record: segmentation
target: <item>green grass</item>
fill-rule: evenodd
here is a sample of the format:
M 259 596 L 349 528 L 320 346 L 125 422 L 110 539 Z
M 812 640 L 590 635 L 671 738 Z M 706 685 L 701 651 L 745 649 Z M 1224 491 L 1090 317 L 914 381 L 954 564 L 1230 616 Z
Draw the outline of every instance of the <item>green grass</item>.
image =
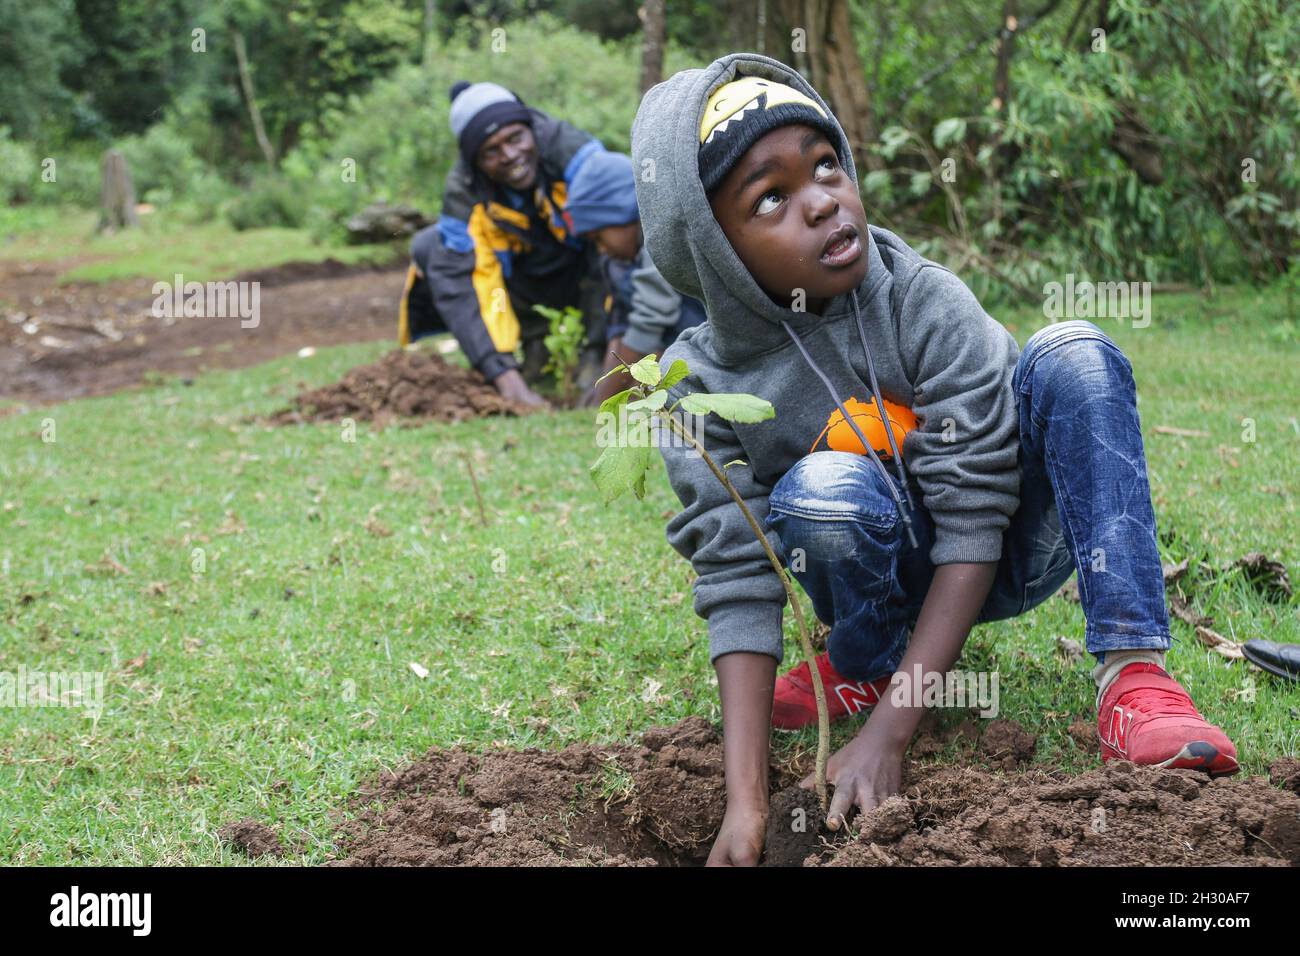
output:
M 239 231 L 220 220 L 191 224 L 161 211 L 142 216 L 140 227 L 109 235 L 95 234 L 96 213 L 80 209 L 25 208 L 21 217 L 10 214 L 0 220 L 0 260 L 63 261 L 68 265 L 59 275 L 59 282 L 97 283 L 123 279 L 143 278 L 170 282 L 177 272 L 190 281 L 224 280 L 244 271 L 270 268 L 289 262 L 314 262 L 333 257 L 346 263 L 387 262 L 396 257 L 395 247 L 387 244 L 350 246 L 318 244 L 304 229 L 264 228 Z
M 620 740 L 691 714 L 720 718 L 704 625 L 691 610 L 690 568 L 663 540 L 665 518 L 679 506 L 657 464 L 645 499 L 601 507 L 585 470 L 595 455 L 590 412 L 373 431 L 362 423 L 350 444 L 338 424 L 270 429 L 244 419 L 284 407 L 300 382 L 325 383 L 383 350 L 371 345 L 322 350 L 254 368 L 0 417 L 0 670 L 106 671 L 105 710 L 97 722 L 75 708 L 0 708 L 0 861 L 15 863 L 242 863 L 214 837 L 219 825 L 248 815 L 280 827 L 295 863 L 319 863 L 331 849 L 331 815 L 367 775 L 401 765 L 431 746 L 560 746 L 578 740 Z M 1150 329 L 1136 330 L 1102 321 L 1136 365 L 1152 482 L 1168 559 L 1205 557 L 1217 563 L 1262 549 L 1296 570 L 1297 347 L 1269 334 L 1283 307 L 1278 296 L 1233 289 L 1209 304 L 1193 297 L 1159 298 Z M 1067 666 L 1054 651 L 1057 635 L 1082 639 L 1080 607 L 1055 598 L 1020 618 L 976 629 L 960 666 L 1000 671 L 1001 712 L 1040 734 L 1039 759 L 1077 770 L 1094 765 L 1064 733 L 1071 716 L 1092 713 L 1089 659 Z M 1201 708 L 1238 741 L 1247 773 L 1260 773 L 1272 757 L 1296 753 L 1300 689 L 1260 674 L 1253 703 L 1239 698 L 1248 671 L 1201 647 L 1183 624 L 1174 622 L 1173 672 L 1190 685 Z M 1225 635 L 1300 640 L 1297 604 L 1270 605 L 1230 573 L 1205 586 L 1198 605 Z M 471 455 L 491 519 L 482 528 L 462 453 Z M 1022 343 L 1044 318 L 1023 311 L 1005 317 Z M 1157 424 L 1204 430 L 1206 439 L 1152 434 Z M 776 740 L 782 754 L 812 745 L 811 733 Z M 611 764 L 599 792 L 614 795 L 625 783 Z M 787 662 L 797 659 L 792 615 L 787 614 Z M 1257 442 L 1242 442 L 1243 417 L 1255 418 Z

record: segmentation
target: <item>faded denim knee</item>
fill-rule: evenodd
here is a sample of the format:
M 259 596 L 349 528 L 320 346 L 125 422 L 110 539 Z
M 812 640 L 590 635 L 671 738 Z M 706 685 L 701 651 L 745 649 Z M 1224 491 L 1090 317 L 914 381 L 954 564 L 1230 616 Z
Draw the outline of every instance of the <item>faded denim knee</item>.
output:
M 816 452 L 799 460 L 777 483 L 769 498 L 768 527 L 776 532 L 788 567 L 810 597 L 818 618 L 832 627 L 826 646 L 833 667 L 846 678 L 869 679 L 891 672 L 905 648 L 907 625 L 903 591 L 898 576 L 898 558 L 903 539 L 902 522 L 884 478 L 865 457 L 845 452 Z
M 1019 358 L 1013 377 L 1013 390 L 1022 395 L 1029 391 L 1028 381 L 1031 377 L 1036 380 L 1050 379 L 1053 390 L 1059 394 L 1069 394 L 1085 401 L 1093 390 L 1119 381 L 1131 386 L 1133 379 L 1132 365 L 1114 341 L 1093 323 L 1085 320 L 1071 320 L 1050 325 L 1034 333 L 1027 342 Z
M 901 533 L 899 516 L 892 497 L 878 471 L 862 455 L 832 451 L 813 453 L 798 460 L 777 483 L 770 494 L 768 526 L 777 529 L 787 556 L 797 548 L 816 560 L 835 560 L 856 556 L 859 537 L 864 533 L 886 545 L 897 542 Z

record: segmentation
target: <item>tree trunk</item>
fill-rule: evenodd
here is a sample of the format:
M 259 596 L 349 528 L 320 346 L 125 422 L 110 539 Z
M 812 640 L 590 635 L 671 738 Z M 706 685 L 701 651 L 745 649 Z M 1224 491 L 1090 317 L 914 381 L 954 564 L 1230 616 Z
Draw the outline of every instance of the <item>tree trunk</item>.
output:
M 427 67 L 432 66 L 432 45 L 436 24 L 436 8 L 437 0 L 424 0 L 424 24 L 422 58 L 423 65 Z
M 992 106 L 999 121 L 1005 122 L 1009 112 L 1009 106 L 1012 93 L 1010 82 L 1010 65 L 1014 54 L 1015 40 L 1019 27 L 1016 0 L 1004 0 L 995 64 Z M 993 179 L 1000 179 L 1003 173 L 1016 163 L 1020 151 L 1015 145 L 1006 141 L 1004 133 L 999 132 L 997 139 L 998 144 L 993 157 Z
M 857 50 L 849 0 L 782 0 L 778 13 L 779 23 L 774 23 L 769 35 L 782 35 L 784 46 L 772 50 L 771 55 L 788 62 L 793 58 L 795 66 L 830 105 L 846 135 L 857 167 L 870 170 L 884 168 L 881 160 L 868 149 L 877 137 L 873 105 L 867 87 L 865 70 Z M 794 28 L 804 30 L 804 47 L 790 47 Z
M 821 70 L 825 76 L 818 89 L 831 104 L 850 141 L 856 165 L 861 169 L 873 170 L 883 168 L 881 158 L 869 150 L 877 138 L 877 133 L 873 107 L 866 85 L 866 73 L 857 49 L 850 7 L 847 0 L 830 0 L 826 5 L 820 42 L 811 57 L 814 64 L 818 61 L 818 51 L 825 51 Z
M 248 62 L 244 38 L 240 30 L 232 30 L 233 42 L 241 85 L 248 108 L 256 139 L 269 166 L 274 169 L 277 165 L 275 151 L 268 137 L 255 99 L 253 83 Z
M 640 89 L 642 95 L 663 79 L 664 48 L 666 32 L 664 0 L 646 0 L 639 12 L 644 25 L 641 68 Z
M 101 213 L 98 227 L 99 231 L 115 231 L 122 228 L 138 226 L 138 217 L 135 209 L 136 201 L 132 180 L 124 157 L 117 150 L 109 150 L 104 156 L 102 170 L 101 203 Z

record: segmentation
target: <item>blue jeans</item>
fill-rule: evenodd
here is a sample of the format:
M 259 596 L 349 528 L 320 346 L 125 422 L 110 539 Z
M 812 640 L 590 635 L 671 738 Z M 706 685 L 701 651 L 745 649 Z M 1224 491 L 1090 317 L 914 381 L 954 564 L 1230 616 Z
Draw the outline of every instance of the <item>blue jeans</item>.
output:
M 1168 649 L 1171 639 L 1131 363 L 1101 330 L 1085 320 L 1050 325 L 1031 336 L 1019 358 L 1012 380 L 1019 416 L 1021 487 L 1019 505 L 1005 534 L 994 583 L 976 623 L 1012 618 L 1046 600 L 1078 569 L 1087 649 L 1101 660 L 1108 649 Z M 780 539 L 779 555 L 808 594 L 818 617 L 832 628 L 826 644 L 833 668 L 853 680 L 872 680 L 896 671 L 935 572 L 928 556 L 934 540 L 933 522 L 916 493 L 912 519 L 919 546 L 912 548 L 884 478 L 863 455 L 830 451 L 805 455 L 777 482 L 770 495 L 767 525 Z M 888 481 L 900 487 L 892 469 Z

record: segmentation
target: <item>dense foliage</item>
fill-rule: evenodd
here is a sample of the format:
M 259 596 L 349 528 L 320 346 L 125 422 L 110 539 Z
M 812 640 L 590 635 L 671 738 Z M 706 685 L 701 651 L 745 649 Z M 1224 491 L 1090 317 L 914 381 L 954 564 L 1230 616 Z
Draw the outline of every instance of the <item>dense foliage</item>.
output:
M 860 175 L 870 216 L 986 282 L 983 292 L 1028 296 L 1061 272 L 1198 285 L 1296 274 L 1300 172 L 1300 6 L 1281 0 L 1042 0 L 1027 8 L 1013 0 L 851 0 L 849 61 L 865 93 L 872 137 Z M 409 202 L 432 215 L 455 148 L 446 123 L 446 91 L 455 79 L 492 79 L 623 150 L 639 97 L 641 25 L 635 4 L 584 0 L 152 0 L 0 0 L 0 202 L 94 203 L 100 158 L 109 146 L 126 154 L 140 199 L 199 220 L 221 215 L 237 226 L 307 225 L 320 234 L 337 233 L 348 216 L 376 199 Z M 790 0 L 667 3 L 668 72 L 756 46 L 801 68 L 806 64 L 784 30 L 817 4 Z M 242 77 L 235 39 L 244 40 L 247 69 Z M 250 110 L 244 83 L 251 85 L 259 119 Z M 761 6 L 767 32 L 755 28 Z

